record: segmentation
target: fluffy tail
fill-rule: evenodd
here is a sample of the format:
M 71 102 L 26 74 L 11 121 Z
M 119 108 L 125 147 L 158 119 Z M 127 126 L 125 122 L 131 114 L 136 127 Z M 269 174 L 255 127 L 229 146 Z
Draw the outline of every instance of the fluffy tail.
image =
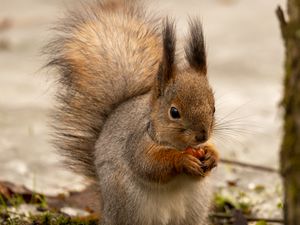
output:
M 94 163 L 94 146 L 106 119 L 117 106 L 131 98 L 148 92 L 151 88 L 160 60 L 161 46 L 157 23 L 151 16 L 147 16 L 140 6 L 134 1 L 123 0 L 123 1 L 97 2 L 91 5 L 82 6 L 81 11 L 74 11 L 69 13 L 66 19 L 62 21 L 57 29 L 59 35 L 46 47 L 51 59 L 48 65 L 57 69 L 59 76 L 57 94 L 57 105 L 53 116 L 54 142 L 60 153 L 66 157 L 67 164 L 77 172 L 81 172 L 88 177 L 95 178 L 96 174 Z

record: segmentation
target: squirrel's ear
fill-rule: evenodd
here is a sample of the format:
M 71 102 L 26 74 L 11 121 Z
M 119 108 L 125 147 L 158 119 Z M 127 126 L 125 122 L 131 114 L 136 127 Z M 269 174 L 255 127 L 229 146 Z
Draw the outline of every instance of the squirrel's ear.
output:
M 174 75 L 175 65 L 175 51 L 176 45 L 175 30 L 175 26 L 173 21 L 170 22 L 168 18 L 164 19 L 162 35 L 163 37 L 163 51 L 162 62 L 160 63 L 158 72 L 157 76 L 156 91 L 156 95 L 157 97 L 162 96 L 165 89 L 167 85 L 170 80 Z
M 189 26 L 190 30 L 189 33 L 188 42 L 186 46 L 185 45 L 185 50 L 186 58 L 189 63 L 191 67 L 200 72 L 202 72 L 202 74 L 206 74 L 207 72 L 206 52 L 205 47 L 205 43 L 203 35 L 202 26 L 201 22 L 197 19 L 191 19 L 189 22 Z

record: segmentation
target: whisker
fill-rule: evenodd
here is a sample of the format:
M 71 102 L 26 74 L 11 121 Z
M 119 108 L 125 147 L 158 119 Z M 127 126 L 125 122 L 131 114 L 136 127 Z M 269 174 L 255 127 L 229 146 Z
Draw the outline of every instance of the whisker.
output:
M 213 131 L 216 132 L 222 132 L 226 133 L 227 132 L 237 133 L 241 132 L 239 133 L 250 134 L 256 134 L 257 132 L 253 130 L 245 128 L 235 127 L 224 127 L 220 128 L 214 128 Z
M 237 145 L 239 145 L 238 149 L 242 148 L 246 148 L 246 147 L 245 143 L 241 142 L 236 136 L 230 135 L 225 134 L 224 136 L 224 134 L 221 136 L 214 136 L 214 138 L 219 140 L 223 142 L 223 145 L 224 143 L 226 147 L 228 150 L 228 146 L 226 145 L 227 143 L 230 147 L 231 152 L 232 150 L 236 149 Z M 220 143 L 218 142 L 218 144 L 222 144 Z

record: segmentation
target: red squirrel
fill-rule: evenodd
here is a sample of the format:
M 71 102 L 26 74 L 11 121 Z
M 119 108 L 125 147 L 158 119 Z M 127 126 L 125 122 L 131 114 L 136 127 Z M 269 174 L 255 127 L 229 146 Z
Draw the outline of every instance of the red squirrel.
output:
M 56 37 L 48 46 L 50 61 L 48 65 L 58 70 L 59 78 L 57 96 L 57 105 L 53 114 L 54 142 L 58 150 L 65 158 L 68 165 L 74 170 L 94 180 L 101 198 L 101 225 L 193 225 L 206 224 L 210 203 L 212 190 L 209 185 L 209 172 L 217 165 L 218 155 L 213 146 L 206 143 L 213 133 L 215 108 L 213 92 L 208 82 L 206 53 L 201 23 L 198 19 L 190 19 L 189 32 L 185 47 L 185 62 L 183 66 L 179 66 L 176 50 L 175 23 L 168 18 L 157 18 L 148 13 L 138 0 L 121 1 L 99 1 L 85 6 L 80 10 L 71 12 L 57 27 L 58 33 Z

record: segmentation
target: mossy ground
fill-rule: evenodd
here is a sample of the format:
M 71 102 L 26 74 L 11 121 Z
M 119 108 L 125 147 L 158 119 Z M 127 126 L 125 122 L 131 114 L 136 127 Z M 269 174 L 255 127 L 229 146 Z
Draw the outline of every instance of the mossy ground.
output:
M 97 225 L 98 223 L 98 218 L 93 216 L 81 217 L 71 217 L 51 212 L 46 212 L 39 215 L 29 216 L 20 215 L 11 217 L 9 214 L 0 214 L 1 218 L 0 220 L 2 225 Z
M 53 196 L 44 195 L 30 190 L 25 187 L 8 182 L 0 182 L 0 225 L 63 225 L 67 224 L 76 225 L 90 225 L 97 224 L 101 215 L 97 214 L 100 210 L 99 205 L 95 204 L 95 200 L 100 196 L 95 195 L 93 186 L 88 187 L 84 190 L 77 192 L 70 192 Z M 244 223 L 238 223 L 238 225 L 247 225 L 247 219 L 252 218 L 254 222 L 248 224 L 255 225 L 263 225 L 268 224 L 263 221 L 255 220 L 253 218 L 257 216 L 263 216 L 257 212 L 257 208 L 261 208 L 267 198 L 274 197 L 274 193 L 269 190 L 262 184 L 254 186 L 246 189 L 240 186 L 238 182 L 231 181 L 225 186 L 218 187 L 213 202 L 214 207 L 210 214 L 211 225 L 231 225 L 238 217 L 242 217 Z M 282 211 L 282 202 L 279 197 L 270 203 L 275 204 L 278 211 Z M 278 218 L 274 212 L 270 214 L 266 214 L 262 217 L 273 218 Z M 282 196 L 282 192 L 280 187 L 275 189 L 278 196 Z
M 29 203 L 20 195 L 15 195 L 8 199 L 6 196 L 0 195 L 0 224 L 7 225 L 97 225 L 99 220 L 97 215 L 92 213 L 87 216 L 71 216 L 62 212 L 58 209 L 49 207 L 45 196 L 37 194 L 34 195 Z M 225 215 L 232 215 L 235 210 L 239 210 L 244 215 L 251 215 L 252 208 L 250 203 L 246 203 L 242 201 L 242 195 L 240 199 L 233 199 L 221 194 L 216 194 L 214 200 L 214 211 L 212 215 L 215 213 L 222 213 Z M 211 215 L 211 224 L 216 225 L 228 225 L 233 224 L 233 218 L 215 218 Z M 18 210 L 23 206 L 33 209 L 35 209 L 34 212 L 29 210 L 26 212 Z M 266 225 L 267 223 L 263 221 L 259 221 L 254 224 L 256 225 Z

